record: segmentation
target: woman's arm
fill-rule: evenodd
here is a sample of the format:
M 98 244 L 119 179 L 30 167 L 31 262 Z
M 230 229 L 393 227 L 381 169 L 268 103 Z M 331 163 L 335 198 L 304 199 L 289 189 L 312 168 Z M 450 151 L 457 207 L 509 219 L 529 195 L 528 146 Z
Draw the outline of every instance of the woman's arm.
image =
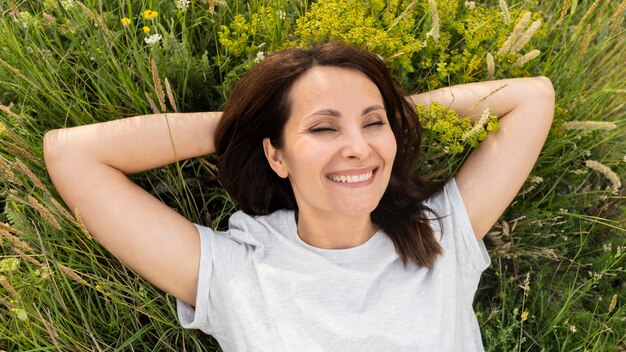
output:
M 78 211 L 90 233 L 129 267 L 161 289 L 190 304 L 194 304 L 195 300 L 199 262 L 199 242 L 197 231 L 192 223 L 129 180 L 126 175 L 144 171 L 185 159 L 214 152 L 213 133 L 221 113 L 187 113 L 189 114 L 146 115 L 89 125 L 49 131 L 44 138 L 44 155 L 47 169 L 57 190 L 70 208 Z
M 553 118 L 555 94 L 551 81 L 545 77 L 533 77 L 483 82 L 453 86 L 409 97 L 414 103 L 428 105 L 434 100 L 458 112 L 461 117 L 472 117 L 474 121 L 487 108 L 500 119 L 500 131 L 488 136 L 471 154 L 462 166 L 456 176 L 456 181 L 468 212 L 476 238 L 482 239 L 512 201 L 527 178 L 535 163 L 548 134 Z

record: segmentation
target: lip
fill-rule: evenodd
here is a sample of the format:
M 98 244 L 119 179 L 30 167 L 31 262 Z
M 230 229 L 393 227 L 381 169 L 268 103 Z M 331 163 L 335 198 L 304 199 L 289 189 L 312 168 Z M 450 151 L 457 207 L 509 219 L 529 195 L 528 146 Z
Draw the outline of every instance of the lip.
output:
M 367 168 L 352 169 L 348 170 L 344 170 L 327 174 L 326 179 L 333 184 L 344 187 L 359 187 L 366 186 L 372 183 L 376 176 L 379 167 L 365 167 Z M 349 176 L 360 175 L 364 174 L 372 172 L 372 176 L 367 180 L 365 181 L 349 183 L 345 182 L 338 182 L 331 179 L 331 176 Z

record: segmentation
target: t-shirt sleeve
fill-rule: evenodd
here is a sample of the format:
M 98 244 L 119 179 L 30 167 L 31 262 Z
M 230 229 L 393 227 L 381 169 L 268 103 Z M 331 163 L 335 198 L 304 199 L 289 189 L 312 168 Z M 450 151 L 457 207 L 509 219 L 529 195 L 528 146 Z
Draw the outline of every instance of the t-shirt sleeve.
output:
M 217 235 L 210 228 L 200 225 L 194 224 L 198 230 L 200 241 L 200 250 L 201 252 L 195 308 L 188 304 L 177 299 L 177 314 L 182 327 L 190 329 L 198 329 L 207 334 L 213 334 L 209 318 L 209 292 L 211 277 L 213 270 L 213 259 L 210 253 L 210 246 L 211 238 Z
M 491 261 L 485 246 L 482 240 L 477 240 L 470 221 L 468 213 L 458 188 L 455 178 L 451 178 L 446 184 L 441 192 L 428 200 L 425 204 L 432 208 L 442 220 L 443 229 L 442 230 L 441 241 L 444 251 L 448 251 L 455 256 L 458 270 L 463 274 L 461 277 L 468 289 L 475 289 L 478 283 L 481 273 L 490 265 Z

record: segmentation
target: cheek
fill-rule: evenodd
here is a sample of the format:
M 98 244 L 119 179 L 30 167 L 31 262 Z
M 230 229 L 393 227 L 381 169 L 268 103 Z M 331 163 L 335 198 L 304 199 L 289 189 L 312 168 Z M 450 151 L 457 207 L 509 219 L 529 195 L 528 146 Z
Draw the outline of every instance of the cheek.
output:
M 397 151 L 397 145 L 395 137 L 392 131 L 389 131 L 389 135 L 386 142 L 384 143 L 383 148 L 384 148 L 383 152 L 385 156 L 384 157 L 386 160 L 392 163 L 395 159 L 395 158 Z

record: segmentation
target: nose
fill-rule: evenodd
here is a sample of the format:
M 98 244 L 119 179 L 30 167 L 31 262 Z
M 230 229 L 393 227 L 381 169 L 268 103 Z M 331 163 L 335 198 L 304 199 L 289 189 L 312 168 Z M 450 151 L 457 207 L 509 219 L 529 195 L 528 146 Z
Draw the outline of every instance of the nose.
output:
M 367 159 L 367 158 L 371 152 L 371 147 L 368 141 L 363 129 L 359 127 L 360 128 L 352 128 L 344 132 L 342 156 L 346 158 L 350 158 L 362 160 Z

